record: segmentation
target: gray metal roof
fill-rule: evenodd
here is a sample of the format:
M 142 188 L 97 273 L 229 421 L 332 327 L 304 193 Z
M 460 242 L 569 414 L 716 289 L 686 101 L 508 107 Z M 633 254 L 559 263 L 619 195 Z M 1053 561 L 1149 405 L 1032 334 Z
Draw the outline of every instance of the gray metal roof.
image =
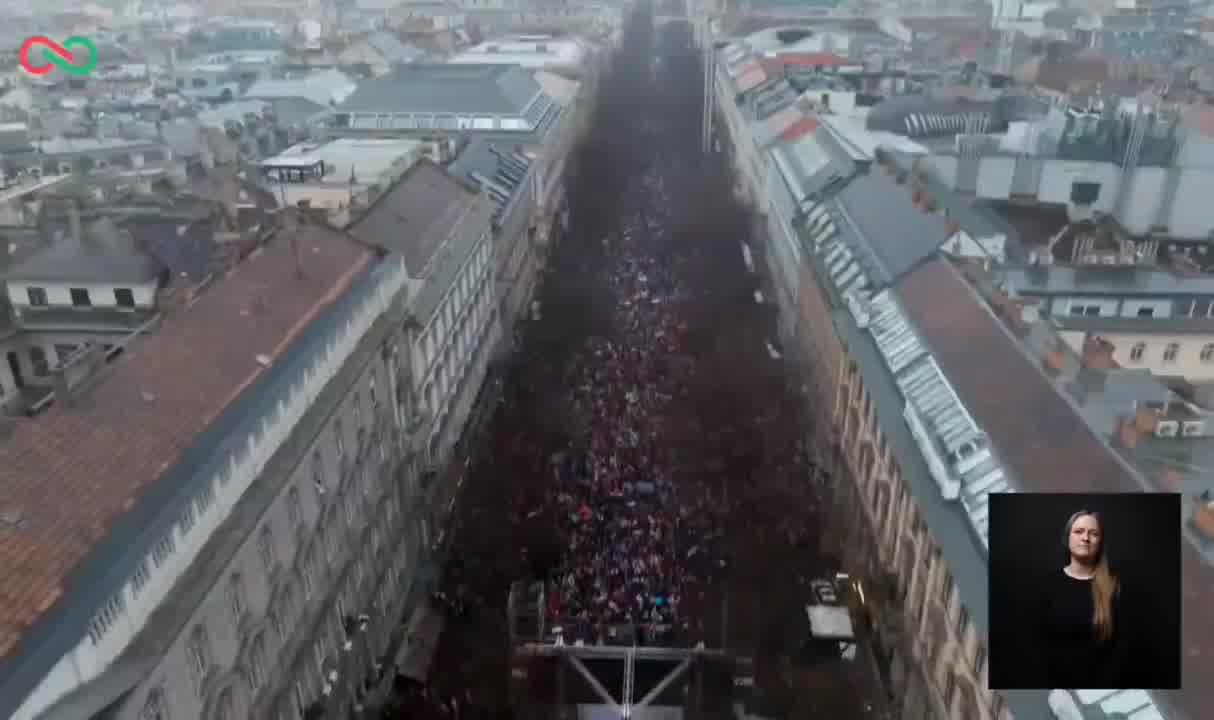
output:
M 448 167 L 448 171 L 484 190 L 496 206 L 493 215 L 494 222 L 498 221 L 528 176 L 531 163 L 530 158 L 508 145 L 498 145 L 482 137 L 472 141 Z
M 883 286 L 890 284 L 925 260 L 935 255 L 949 236 L 946 219 L 915 206 L 909 186 L 901 186 L 883 174 L 875 171 L 859 174 L 838 193 L 838 203 L 844 221 L 854 226 L 856 233 L 866 239 L 863 249 L 873 261 L 875 273 L 871 278 L 876 285 Z
M 867 128 L 871 130 L 882 130 L 915 137 L 924 136 L 956 134 L 965 131 L 967 122 L 973 120 L 982 131 L 997 131 L 1007 128 L 1006 115 L 1000 103 L 988 101 L 979 101 L 957 98 L 940 98 L 925 94 L 908 94 L 893 97 L 883 101 L 872 108 L 866 119 Z
M 1163 269 L 1145 267 L 1039 265 L 1035 266 L 1006 268 L 1002 271 L 1010 294 L 1037 295 L 1132 295 L 1149 296 L 1214 295 L 1214 275 L 1183 275 Z
M 362 217 L 350 226 L 349 231 L 361 241 L 404 256 L 407 272 L 411 278 L 428 278 L 431 265 L 436 255 L 479 198 L 476 190 L 445 172 L 442 168 L 427 160 L 420 160 L 411 167 L 394 186 L 378 198 Z
M 401 66 L 389 75 L 364 81 L 338 109 L 347 112 L 425 113 L 480 114 L 522 116 L 530 104 L 542 91 L 532 74 L 519 66 L 484 64 L 452 65 L 419 64 Z
M 7 271 L 6 280 L 26 282 L 92 282 L 140 284 L 154 282 L 164 266 L 152 256 L 136 250 L 128 240 L 119 236 L 111 224 L 102 221 L 94 224 L 85 230 L 83 241 L 78 242 L 70 238 L 63 238 Z
M 424 326 L 428 323 L 453 287 L 461 271 L 476 249 L 479 241 L 488 233 L 493 205 L 481 199 L 463 220 L 448 241 L 421 288 L 413 298 L 410 309 L 415 319 Z
M 426 54 L 423 50 L 411 45 L 404 45 L 394 34 L 384 31 L 371 33 L 364 40 L 383 57 L 388 63 L 410 63 L 421 59 Z

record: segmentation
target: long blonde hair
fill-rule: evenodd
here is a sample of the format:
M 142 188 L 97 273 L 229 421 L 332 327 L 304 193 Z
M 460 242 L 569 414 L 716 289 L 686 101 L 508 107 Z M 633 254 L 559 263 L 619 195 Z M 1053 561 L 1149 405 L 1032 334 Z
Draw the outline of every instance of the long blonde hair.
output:
M 1093 614 L 1092 623 L 1096 638 L 1103 642 L 1107 641 L 1113 636 L 1115 623 L 1113 608 L 1113 601 L 1119 590 L 1119 580 L 1109 567 L 1108 555 L 1105 549 L 1104 524 L 1099 512 L 1080 510 L 1072 515 L 1066 524 L 1064 535 L 1064 546 L 1067 550 L 1069 563 L 1070 559 L 1069 536 L 1075 522 L 1082 517 L 1092 517 L 1097 523 L 1101 535 L 1097 550 L 1097 559 L 1091 581 L 1091 588 L 1093 599 Z

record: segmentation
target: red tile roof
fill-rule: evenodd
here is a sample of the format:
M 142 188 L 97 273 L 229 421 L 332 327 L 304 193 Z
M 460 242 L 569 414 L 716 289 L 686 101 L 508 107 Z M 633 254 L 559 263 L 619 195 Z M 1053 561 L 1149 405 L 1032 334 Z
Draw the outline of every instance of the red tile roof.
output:
M 955 267 L 938 258 L 918 268 L 900 281 L 897 292 L 907 313 L 964 404 L 990 436 L 1000 458 L 1027 492 L 1139 492 L 1142 488 L 1113 450 L 1081 419 L 970 286 Z M 1181 692 L 1167 696 L 1192 718 L 1209 717 L 1214 697 L 1214 641 L 1214 571 L 1191 545 L 1185 543 L 1181 558 L 1184 592 L 1182 617 L 1184 662 Z
M 1199 133 L 1208 137 L 1214 138 L 1214 107 L 1193 105 L 1183 114 L 1184 124 Z
M 18 528 L 0 527 L 0 659 L 10 655 L 26 630 L 70 594 L 69 579 L 93 547 L 229 405 L 264 372 L 259 354 L 274 360 L 286 354 L 295 338 L 348 288 L 373 257 L 369 251 L 338 231 L 307 225 L 297 232 L 298 256 L 305 273 L 296 275 L 296 254 L 286 232 L 280 232 L 227 275 L 214 282 L 192 305 L 173 310 L 156 333 L 132 343 L 90 388 L 69 404 L 56 404 L 39 417 L 17 421 L 9 436 L 0 441 L 0 512 L 19 512 L 24 521 Z
M 807 116 L 793 123 L 779 135 L 782 140 L 790 142 L 795 141 L 808 134 L 815 132 L 819 125 L 818 121 L 813 117 Z

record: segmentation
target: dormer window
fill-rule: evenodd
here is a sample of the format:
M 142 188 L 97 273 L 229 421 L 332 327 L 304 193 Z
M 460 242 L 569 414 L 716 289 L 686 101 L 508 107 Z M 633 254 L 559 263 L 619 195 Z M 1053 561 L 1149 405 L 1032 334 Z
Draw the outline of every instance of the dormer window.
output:
M 70 288 L 70 294 L 71 302 L 74 307 L 91 307 L 92 303 L 88 290 L 83 288 Z
M 48 296 L 45 288 L 31 287 L 27 289 L 27 294 L 30 306 L 39 307 L 44 307 L 48 305 Z
M 135 308 L 135 302 L 132 289 L 126 288 L 118 288 L 114 290 L 115 301 L 118 306 L 124 308 Z

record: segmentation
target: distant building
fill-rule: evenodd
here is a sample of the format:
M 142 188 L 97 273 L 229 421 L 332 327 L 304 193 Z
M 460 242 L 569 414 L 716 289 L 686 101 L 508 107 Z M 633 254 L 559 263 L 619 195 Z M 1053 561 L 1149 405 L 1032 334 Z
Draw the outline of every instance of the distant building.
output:
M 382 76 L 392 72 L 395 67 L 423 61 L 426 53 L 418 48 L 403 44 L 394 34 L 384 31 L 377 31 L 355 39 L 338 54 L 338 62 L 344 65 L 368 65 L 373 75 Z
M 554 237 L 554 226 L 564 211 L 564 163 L 583 123 L 587 100 L 586 83 L 593 83 L 593 73 L 582 83 L 553 77 L 531 72 L 517 65 L 473 64 L 445 65 L 420 64 L 401 67 L 391 74 L 361 83 L 357 91 L 336 108 L 328 134 L 344 137 L 447 139 L 489 142 L 501 157 L 526 156 L 523 177 L 510 180 L 516 187 L 499 190 L 485 186 L 494 195 L 522 193 L 521 205 L 525 222 L 498 227 L 496 242 L 498 298 L 502 304 L 502 324 L 509 339 L 532 299 L 543 250 Z M 495 167 L 492 171 L 477 160 L 477 171 L 490 178 L 498 173 Z M 481 185 L 481 181 L 458 169 L 463 180 Z M 559 97 L 550 95 L 544 83 Z
M 260 162 L 261 180 L 283 207 L 295 207 L 304 202 L 313 209 L 326 211 L 334 223 L 345 226 L 353 212 L 365 210 L 378 195 L 394 185 L 418 159 L 433 152 L 432 144 L 420 140 L 402 139 L 369 139 L 341 138 L 324 143 L 307 143 L 291 147 L 281 153 Z
M 454 64 L 516 64 L 532 70 L 544 69 L 549 71 L 577 75 L 583 71 L 589 59 L 590 51 L 582 40 L 575 38 L 556 38 L 545 35 L 518 35 L 492 39 L 474 46 L 451 57 L 448 62 Z

